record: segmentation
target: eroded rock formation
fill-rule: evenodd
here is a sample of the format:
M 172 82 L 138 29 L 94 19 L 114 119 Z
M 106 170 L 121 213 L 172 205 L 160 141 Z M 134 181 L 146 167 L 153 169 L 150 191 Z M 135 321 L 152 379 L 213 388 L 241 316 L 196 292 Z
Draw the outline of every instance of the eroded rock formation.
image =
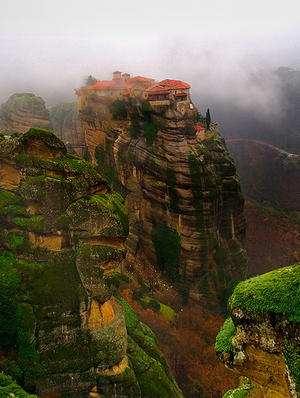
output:
M 30 127 L 35 127 L 47 129 L 51 127 L 48 109 L 46 109 L 44 100 L 40 97 L 30 93 L 12 94 L 7 101 L 1 105 L 0 114 L 0 118 L 6 132 L 9 133 L 25 133 Z
M 232 279 L 242 279 L 245 273 L 245 256 L 241 244 L 246 229 L 243 214 L 243 199 L 233 160 L 229 155 L 223 140 L 220 135 L 216 124 L 212 124 L 210 130 L 196 132 L 197 114 L 196 108 L 179 111 L 175 105 L 152 107 L 148 102 L 137 99 L 119 100 L 112 102 L 107 98 L 89 96 L 86 108 L 80 111 L 81 118 L 86 135 L 86 142 L 94 160 L 98 161 L 98 166 L 115 188 L 127 193 L 126 202 L 130 216 L 130 233 L 126 243 L 128 250 L 127 260 L 131 264 L 155 264 L 174 281 L 179 280 L 194 298 L 207 299 L 211 302 L 224 291 Z
M 182 398 L 182 394 L 172 376 L 151 330 L 140 322 L 132 309 L 117 293 L 121 267 L 126 253 L 124 243 L 128 233 L 128 215 L 121 196 L 111 190 L 105 181 L 90 163 L 68 154 L 63 143 L 51 132 L 38 129 L 31 129 L 20 137 L 3 139 L 0 143 L 0 166 L 7 171 L 1 176 L 0 205 L 1 228 L 0 233 L 0 370 L 12 375 L 29 392 L 37 392 L 40 397 L 141 398 Z
M 227 319 L 216 340 L 215 348 L 221 360 L 230 368 L 239 374 L 247 377 L 251 380 L 243 387 L 250 397 L 265 398 L 274 397 L 279 398 L 298 397 L 300 386 L 300 298 L 299 294 L 300 264 L 282 268 L 240 283 L 235 289 L 228 303 L 231 318 Z

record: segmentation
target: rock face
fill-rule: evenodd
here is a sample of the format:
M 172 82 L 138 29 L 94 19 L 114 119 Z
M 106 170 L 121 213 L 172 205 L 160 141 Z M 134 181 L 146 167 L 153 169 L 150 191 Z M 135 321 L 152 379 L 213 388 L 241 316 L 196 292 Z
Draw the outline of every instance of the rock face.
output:
M 127 212 L 121 196 L 111 190 L 105 181 L 89 162 L 68 154 L 63 143 L 51 132 L 39 129 L 31 129 L 19 138 L 2 139 L 0 143 L 0 166 L 5 171 L 0 179 L 0 216 L 1 220 L 0 241 L 0 260 L 1 264 L 0 281 L 0 369 L 14 377 L 29 392 L 37 392 L 40 397 L 143 398 L 182 398 L 182 394 L 172 376 L 151 330 L 139 321 L 131 307 L 119 297 L 117 288 L 121 278 L 120 269 L 126 253 L 124 245 L 128 232 Z
M 54 132 L 64 143 L 68 143 L 75 147 L 80 146 L 78 147 L 85 146 L 85 140 L 80 121 L 76 103 L 60 103 L 50 108 L 50 117 Z
M 15 94 L 11 95 L 6 103 L 2 104 L 0 111 L 0 118 L 6 132 L 9 133 L 24 133 L 31 127 L 35 127 L 47 129 L 51 127 L 49 113 L 45 106 L 45 102 L 42 98 L 30 93 L 22 93 L 20 94 Z
M 198 299 L 204 298 L 213 301 L 233 279 L 243 279 L 246 264 L 244 252 L 241 246 L 245 231 L 245 223 L 243 215 L 243 199 L 234 164 L 220 135 L 216 124 L 210 125 L 212 129 L 196 133 L 197 113 L 195 108 L 178 112 L 174 106 L 151 107 L 147 101 L 133 100 L 111 102 L 106 98 L 102 99 L 91 97 L 86 108 L 80 112 L 86 136 L 86 141 L 93 158 L 97 160 L 100 169 L 113 184 L 114 188 L 127 193 L 126 202 L 130 216 L 130 233 L 126 245 L 128 249 L 127 261 L 131 264 L 142 263 L 154 264 L 173 281 L 181 280 L 184 289 L 189 291 L 192 296 Z
M 300 389 L 300 298 L 299 294 L 300 264 L 282 268 L 240 283 L 235 289 L 228 303 L 231 318 L 228 318 L 216 339 L 216 344 L 215 348 L 221 360 L 229 367 L 241 375 L 248 377 L 251 381 L 251 389 L 248 384 L 249 396 L 261 398 L 272 397 L 281 398 L 298 397 Z

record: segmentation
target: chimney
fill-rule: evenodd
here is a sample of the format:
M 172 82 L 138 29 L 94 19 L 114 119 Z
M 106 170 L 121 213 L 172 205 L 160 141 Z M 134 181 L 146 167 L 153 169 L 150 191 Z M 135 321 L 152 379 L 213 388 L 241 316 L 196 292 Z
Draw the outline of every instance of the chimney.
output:
M 130 74 L 126 73 L 125 73 L 123 74 L 122 75 L 122 79 L 126 81 L 130 79 Z
M 123 73 L 119 71 L 115 71 L 114 73 L 113 71 L 113 80 L 117 80 L 122 78 L 121 74 Z

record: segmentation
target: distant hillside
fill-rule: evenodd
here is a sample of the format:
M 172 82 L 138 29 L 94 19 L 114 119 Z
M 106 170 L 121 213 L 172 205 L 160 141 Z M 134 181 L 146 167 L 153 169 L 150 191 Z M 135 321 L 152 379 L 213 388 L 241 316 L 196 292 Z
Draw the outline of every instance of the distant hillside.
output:
M 227 145 L 229 150 L 235 160 L 238 172 L 241 179 L 242 190 L 246 197 L 257 201 L 261 203 L 267 202 L 273 207 L 285 209 L 289 211 L 300 211 L 300 158 L 293 156 L 288 156 L 285 152 L 268 145 L 262 144 L 253 140 L 246 141 L 240 140 L 228 140 Z
M 249 94 L 246 89 L 242 97 L 244 104 L 247 104 L 248 96 L 251 96 L 251 90 L 257 87 L 263 92 L 264 83 L 266 79 L 270 80 L 270 85 L 273 89 L 274 103 L 277 104 L 278 109 L 272 109 L 270 103 L 264 111 L 258 101 L 257 108 L 242 106 L 243 105 L 232 101 L 228 98 L 211 94 L 211 108 L 214 118 L 220 123 L 225 138 L 248 138 L 257 139 L 269 142 L 291 152 L 300 153 L 300 71 L 285 67 L 281 67 L 276 70 L 272 71 L 257 72 L 252 78 L 248 85 Z M 266 102 L 273 103 L 268 96 L 271 93 L 266 93 Z M 198 99 L 201 105 L 202 100 Z

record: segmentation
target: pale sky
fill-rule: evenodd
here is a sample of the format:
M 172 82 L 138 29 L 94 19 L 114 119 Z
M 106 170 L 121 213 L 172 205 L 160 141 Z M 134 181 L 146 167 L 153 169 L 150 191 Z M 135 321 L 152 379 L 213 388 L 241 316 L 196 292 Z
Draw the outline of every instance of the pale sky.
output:
M 190 81 L 199 96 L 210 88 L 215 90 L 220 89 L 220 94 L 235 97 L 252 72 L 260 69 L 289 66 L 300 69 L 300 2 L 295 0 L 276 1 L 272 0 L 197 0 L 143 0 L 114 1 L 92 0 L 0 0 L 1 8 L 0 39 L 1 68 L 0 81 L 0 104 L 13 92 L 29 91 L 42 96 L 51 103 L 62 100 L 74 100 L 73 88 L 80 86 L 85 76 L 92 74 L 99 79 L 108 79 L 114 69 L 156 78 L 172 78 Z

